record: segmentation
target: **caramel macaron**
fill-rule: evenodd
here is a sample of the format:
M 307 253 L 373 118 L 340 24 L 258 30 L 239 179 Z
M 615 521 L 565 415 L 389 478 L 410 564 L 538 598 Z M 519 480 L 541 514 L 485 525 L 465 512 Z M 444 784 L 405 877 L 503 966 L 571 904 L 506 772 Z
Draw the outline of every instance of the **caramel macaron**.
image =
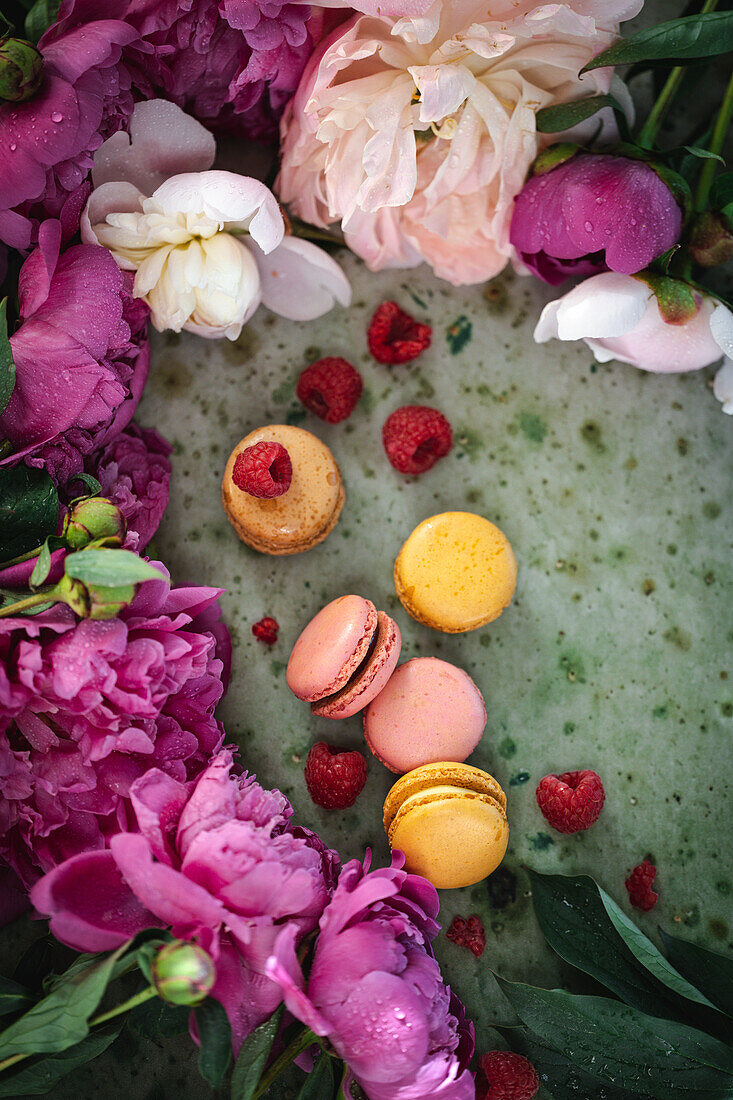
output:
M 344 486 L 339 468 L 329 448 L 313 434 L 303 429 L 287 425 L 267 425 L 252 432 L 239 442 L 228 459 L 222 483 L 222 501 L 226 515 L 241 540 L 259 552 L 277 556 L 306 552 L 324 540 L 336 525 L 345 500 Z M 237 487 L 232 476 L 236 458 L 243 450 L 261 442 L 277 442 L 287 450 L 292 464 L 292 480 L 287 492 L 280 496 L 266 499 L 253 496 Z
M 384 825 L 391 849 L 401 850 L 405 857 L 405 869 L 428 879 L 437 889 L 455 889 L 475 884 L 490 875 L 501 863 L 507 847 L 509 830 L 506 812 L 506 796 L 497 781 L 486 772 L 466 764 L 442 761 L 425 765 L 410 772 L 397 781 L 388 793 L 384 805 Z

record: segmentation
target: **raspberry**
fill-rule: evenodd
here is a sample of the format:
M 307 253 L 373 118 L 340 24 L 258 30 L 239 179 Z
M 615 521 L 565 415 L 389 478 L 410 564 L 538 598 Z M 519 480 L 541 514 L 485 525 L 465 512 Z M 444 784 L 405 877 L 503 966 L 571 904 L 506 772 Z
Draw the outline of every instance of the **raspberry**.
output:
M 485 931 L 480 916 L 472 915 L 467 918 L 458 916 L 454 917 L 446 934 L 447 939 L 473 952 L 476 957 L 480 957 L 483 953 L 486 943 Z
M 345 359 L 333 357 L 327 357 L 314 362 L 301 372 L 296 389 L 297 397 L 307 409 L 326 422 L 336 424 L 348 418 L 352 413 L 362 394 L 363 383 L 359 372 Z
M 429 470 L 437 461 L 448 453 L 452 446 L 452 431 L 448 420 L 437 410 L 424 406 L 402 406 L 389 416 L 382 429 L 383 444 L 391 465 L 401 473 L 417 475 Z
M 415 359 L 431 345 L 432 331 L 430 326 L 418 322 L 392 301 L 382 302 L 375 312 L 371 320 L 368 331 L 368 344 L 371 354 L 378 362 L 386 364 L 401 364 Z
M 530 1062 L 521 1055 L 508 1051 L 492 1051 L 481 1056 L 479 1060 L 479 1070 L 476 1093 L 477 1100 L 531 1100 L 539 1090 L 539 1079 L 536 1071 Z M 486 1080 L 487 1091 L 483 1091 L 483 1079 Z
M 274 618 L 266 616 L 252 625 L 252 634 L 259 640 L 269 646 L 273 645 L 278 641 L 279 624 Z
M 625 885 L 628 892 L 631 905 L 645 912 L 650 911 L 656 904 L 658 900 L 658 893 L 653 890 L 652 885 L 657 874 L 657 868 L 646 858 L 642 863 L 636 866 L 625 881 Z
M 560 832 L 570 834 L 590 828 L 599 818 L 605 799 L 605 791 L 600 777 L 592 769 L 558 775 L 552 774 L 543 777 L 536 790 L 536 800 L 543 814 L 551 826 Z
M 232 474 L 233 481 L 239 489 L 257 498 L 272 498 L 280 496 L 287 492 L 290 486 L 292 477 L 292 463 L 287 450 L 279 443 L 262 441 L 244 449 L 236 458 Z
M 357 751 L 341 751 L 328 745 L 324 742 L 318 742 L 310 749 L 305 766 L 305 781 L 313 802 L 326 809 L 343 809 L 353 805 L 364 786 L 367 778 L 367 766 L 363 755 Z

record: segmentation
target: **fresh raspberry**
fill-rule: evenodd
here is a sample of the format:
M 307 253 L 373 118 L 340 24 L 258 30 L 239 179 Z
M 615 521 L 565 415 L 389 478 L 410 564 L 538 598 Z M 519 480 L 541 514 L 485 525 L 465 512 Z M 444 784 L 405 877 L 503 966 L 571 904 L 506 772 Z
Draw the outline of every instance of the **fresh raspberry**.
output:
M 335 424 L 349 418 L 361 396 L 363 387 L 361 375 L 347 360 L 335 357 L 327 357 L 314 362 L 301 372 L 296 388 L 297 397 L 307 409 L 326 422 Z
M 480 957 L 485 949 L 486 939 L 483 923 L 478 915 L 472 915 L 467 918 L 458 916 L 454 917 L 446 934 L 447 939 L 473 952 L 476 957 Z
M 560 832 L 570 834 L 590 828 L 599 818 L 605 799 L 605 792 L 601 779 L 592 769 L 558 775 L 552 774 L 543 777 L 536 790 L 537 802 L 543 814 L 551 826 Z
M 452 431 L 448 420 L 438 410 L 424 406 L 403 406 L 394 411 L 388 418 L 382 429 L 383 444 L 391 465 L 401 473 L 417 475 L 429 470 L 437 461 L 448 453 L 452 446 Z
M 287 492 L 290 486 L 292 477 L 292 463 L 287 450 L 279 443 L 268 441 L 262 441 L 244 449 L 236 458 L 232 474 L 233 481 L 239 489 L 255 497 L 264 499 L 278 497 Z
M 521 1055 L 508 1051 L 492 1051 L 479 1057 L 479 1071 L 476 1092 L 476 1100 L 531 1100 L 539 1090 L 539 1079 L 536 1071 L 530 1062 Z M 483 1092 L 484 1082 L 487 1090 Z
M 353 805 L 364 786 L 367 778 L 367 766 L 364 756 L 358 751 L 341 751 L 323 742 L 316 742 L 309 751 L 305 766 L 305 781 L 313 802 L 326 809 L 344 809 Z
M 431 345 L 432 331 L 430 326 L 418 322 L 392 301 L 382 302 L 375 312 L 371 320 L 368 331 L 368 344 L 371 354 L 378 362 L 386 364 L 401 364 L 415 359 Z
M 252 634 L 259 640 L 269 646 L 273 645 L 278 641 L 279 624 L 274 618 L 267 616 L 252 625 Z
M 625 885 L 628 892 L 631 905 L 645 912 L 649 911 L 657 904 L 659 894 L 651 887 L 657 874 L 657 868 L 646 858 L 642 863 L 636 866 L 625 881 Z

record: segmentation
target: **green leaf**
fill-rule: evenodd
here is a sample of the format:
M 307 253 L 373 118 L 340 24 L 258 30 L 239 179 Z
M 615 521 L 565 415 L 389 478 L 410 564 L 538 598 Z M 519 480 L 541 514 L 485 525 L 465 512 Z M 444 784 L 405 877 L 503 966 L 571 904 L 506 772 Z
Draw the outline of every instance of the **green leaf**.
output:
M 37 999 L 21 984 L 8 978 L 0 977 L 0 1015 L 7 1015 L 28 1007 Z
M 55 532 L 58 521 L 58 493 L 48 474 L 42 470 L 28 467 L 22 464 L 15 467 L 0 469 L 0 561 L 6 561 L 39 546 L 47 536 Z
M 646 61 L 670 61 L 676 63 L 692 59 L 713 57 L 733 50 L 733 12 L 713 12 L 672 20 L 645 29 L 628 38 L 622 39 L 595 57 L 581 70 L 581 74 L 600 67 L 630 64 Z
M 298 1095 L 297 1100 L 327 1100 L 333 1096 L 336 1085 L 334 1069 L 335 1061 L 329 1054 L 322 1053 L 318 1058 L 313 1069 L 308 1075 Z
M 733 172 L 728 172 L 722 174 L 717 177 L 711 189 L 710 204 L 713 209 L 722 209 L 730 204 L 733 200 Z
M 699 159 L 709 159 L 716 160 L 725 166 L 726 162 L 725 159 L 720 155 L 709 150 L 695 146 L 687 145 L 683 147 L 686 152 Z
M 499 1029 L 513 1050 L 527 1058 L 535 1067 L 543 1085 L 558 1100 L 572 1097 L 578 1100 L 625 1100 L 639 1100 L 640 1094 L 623 1088 L 617 1088 L 605 1083 L 601 1087 L 596 1079 L 583 1072 L 561 1053 L 546 1045 L 529 1029 L 521 1027 Z
M 56 21 L 60 5 L 60 0 L 36 0 L 26 16 L 25 23 L 25 34 L 30 41 L 37 43 L 47 29 Z
M 106 1027 L 96 1030 L 75 1046 L 65 1052 L 41 1059 L 22 1069 L 12 1077 L 0 1076 L 0 1097 L 16 1098 L 20 1096 L 32 1096 L 47 1095 L 60 1080 L 74 1070 L 92 1060 L 102 1053 L 112 1044 L 119 1034 L 123 1025 L 123 1021 L 116 1022 Z
M 622 108 L 614 96 L 607 94 L 603 94 L 572 102 L 544 108 L 537 112 L 536 119 L 537 130 L 542 133 L 557 133 L 571 128 L 591 117 L 604 108 L 610 107 L 623 114 Z
M 128 947 L 124 945 L 114 953 L 78 972 L 69 980 L 58 985 L 53 991 L 0 1034 L 0 1061 L 17 1053 L 57 1053 L 65 1050 L 84 1039 L 88 1033 L 88 1022 L 101 1000 L 117 960 Z
M 204 1079 L 215 1089 L 221 1086 L 232 1058 L 232 1035 L 228 1017 L 222 1004 L 212 997 L 208 998 L 195 1008 L 194 1012 L 201 1045 L 198 1062 L 199 1071 Z
M 152 998 L 132 1010 L 129 1015 L 130 1026 L 139 1034 L 151 1039 L 170 1038 L 186 1033 L 189 1027 L 190 1008 L 185 1006 L 175 1006 L 167 1004 L 159 998 Z
M 37 560 L 29 579 L 29 585 L 32 590 L 42 585 L 48 576 L 51 566 L 51 556 L 49 546 L 49 541 L 47 538 L 44 542 Z
M 4 411 L 12 395 L 15 384 L 15 367 L 7 327 L 7 297 L 0 302 L 0 414 Z
M 660 929 L 660 934 L 670 960 L 677 970 L 695 983 L 716 1006 L 733 1017 L 733 958 L 708 950 L 688 941 L 671 935 Z
M 231 1089 L 231 1100 L 252 1100 L 267 1062 L 271 1049 L 278 1032 L 283 1011 L 282 1006 L 261 1025 L 246 1038 L 240 1050 L 232 1076 Z
M 74 484 L 77 480 L 81 482 L 88 488 L 90 496 L 98 496 L 101 492 L 101 484 L 98 479 L 89 474 L 83 472 L 73 476 L 66 485 Z
M 548 1046 L 566 1057 L 583 1072 L 600 1082 L 629 1090 L 631 1094 L 659 1100 L 682 1097 L 692 1100 L 730 1100 L 733 1095 L 733 1049 L 700 1031 L 678 1022 L 653 1018 L 619 1002 L 604 998 L 572 995 L 560 990 L 545 990 L 497 978 L 499 985 L 520 1019 Z
M 103 587 L 117 587 L 138 583 L 151 579 L 166 579 L 163 574 L 133 552 L 119 549 L 87 549 L 68 555 L 65 560 L 65 575 L 89 585 L 97 585 Z

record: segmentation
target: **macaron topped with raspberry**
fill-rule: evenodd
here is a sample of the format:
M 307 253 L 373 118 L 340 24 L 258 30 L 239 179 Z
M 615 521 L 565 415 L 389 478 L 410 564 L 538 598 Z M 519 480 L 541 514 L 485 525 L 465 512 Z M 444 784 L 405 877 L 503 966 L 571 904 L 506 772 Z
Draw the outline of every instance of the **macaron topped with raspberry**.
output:
M 339 468 L 329 448 L 313 434 L 303 429 L 287 425 L 267 425 L 252 432 L 237 444 L 227 462 L 222 485 L 222 500 L 226 515 L 241 540 L 259 552 L 272 555 L 289 555 L 307 551 L 325 539 L 335 526 L 344 504 L 345 493 Z

